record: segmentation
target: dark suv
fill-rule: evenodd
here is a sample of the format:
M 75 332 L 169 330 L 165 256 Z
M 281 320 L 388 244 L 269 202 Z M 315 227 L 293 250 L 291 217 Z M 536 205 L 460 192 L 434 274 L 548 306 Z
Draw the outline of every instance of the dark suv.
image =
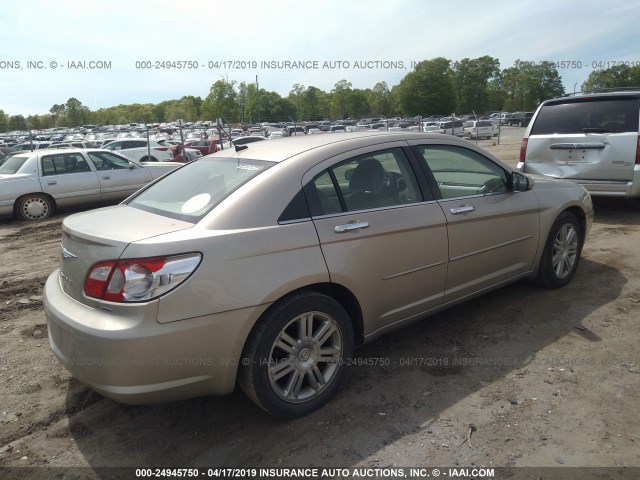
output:
M 530 122 L 534 112 L 516 112 L 512 114 L 511 118 L 509 118 L 508 123 L 510 126 L 514 126 L 527 127 Z

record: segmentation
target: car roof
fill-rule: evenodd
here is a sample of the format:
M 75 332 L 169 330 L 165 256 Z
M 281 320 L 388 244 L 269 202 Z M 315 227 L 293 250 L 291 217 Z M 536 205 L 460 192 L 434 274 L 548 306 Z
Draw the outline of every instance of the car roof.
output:
M 53 148 L 51 149 L 42 149 L 31 151 L 25 151 L 24 154 L 50 155 L 61 154 L 80 153 L 84 152 L 88 153 L 99 152 L 103 152 L 113 154 L 117 154 L 118 153 L 107 149 L 93 148 Z M 121 155 L 120 155 L 123 159 L 127 159 Z
M 615 92 L 593 93 L 582 93 L 574 95 L 559 97 L 542 102 L 545 105 L 554 105 L 568 103 L 578 103 L 593 100 L 629 100 L 640 99 L 640 91 L 619 91 Z
M 415 139 L 436 140 L 446 140 L 453 144 L 467 145 L 455 137 L 445 138 L 440 134 L 424 134 L 416 132 L 399 132 L 372 131 L 368 132 L 352 132 L 348 134 L 336 136 L 332 135 L 312 135 L 296 136 L 247 144 L 247 148 L 233 153 L 233 158 L 246 159 L 257 159 L 276 162 L 280 162 L 301 153 L 331 145 L 344 144 L 345 150 L 354 149 L 377 143 Z M 229 149 L 217 153 L 212 156 L 228 156 Z

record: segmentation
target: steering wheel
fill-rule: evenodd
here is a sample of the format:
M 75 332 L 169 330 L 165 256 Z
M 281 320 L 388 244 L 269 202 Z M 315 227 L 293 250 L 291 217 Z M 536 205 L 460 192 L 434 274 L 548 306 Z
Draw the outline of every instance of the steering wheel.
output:
M 502 179 L 498 177 L 494 177 L 487 181 L 484 185 L 482 191 L 484 193 L 493 193 L 500 192 L 505 190 L 505 183 Z
M 384 189 L 389 192 L 393 192 L 398 191 L 398 177 L 395 176 L 394 173 L 385 170 L 383 174 L 383 180 L 382 184 Z

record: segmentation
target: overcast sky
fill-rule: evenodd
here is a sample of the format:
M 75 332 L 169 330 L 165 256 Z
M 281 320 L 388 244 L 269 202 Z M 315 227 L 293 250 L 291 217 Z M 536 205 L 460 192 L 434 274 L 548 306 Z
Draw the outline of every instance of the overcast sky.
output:
M 130 103 L 155 103 L 188 95 L 206 97 L 212 84 L 220 78 L 253 83 L 258 75 L 260 87 L 286 96 L 295 83 L 330 91 L 335 83 L 345 78 L 356 88 L 370 88 L 381 80 L 393 87 L 411 70 L 411 63 L 440 56 L 453 60 L 489 55 L 499 59 L 502 68 L 511 67 L 516 59 L 531 61 L 574 61 L 574 68 L 559 69 L 567 92 L 579 87 L 599 62 L 627 61 L 640 63 L 640 1 L 521 1 L 341 0 L 291 1 L 287 0 L 227 2 L 196 0 L 132 0 L 124 3 L 87 0 L 22 0 L 18 2 L 3 2 L 0 8 L 0 109 L 9 114 L 46 114 L 52 106 L 74 97 L 92 109 Z M 162 61 L 197 61 L 198 69 L 137 68 L 136 62 L 150 62 L 151 67 Z M 306 61 L 308 69 L 285 68 L 262 69 L 261 62 Z M 101 62 L 111 68 L 90 68 L 90 61 Z M 68 62 L 85 62 L 85 69 L 76 69 Z M 375 68 L 375 62 L 388 62 L 385 68 Z

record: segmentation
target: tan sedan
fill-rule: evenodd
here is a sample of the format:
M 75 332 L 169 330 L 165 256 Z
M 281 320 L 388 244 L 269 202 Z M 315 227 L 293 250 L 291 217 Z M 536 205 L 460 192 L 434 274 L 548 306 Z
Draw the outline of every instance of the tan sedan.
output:
M 318 135 L 259 142 L 237 150 L 225 150 L 181 167 L 117 206 L 68 216 L 63 223 L 61 267 L 50 276 L 45 287 L 45 308 L 53 351 L 73 375 L 104 395 L 125 403 L 163 402 L 202 395 L 231 393 L 237 383 L 264 410 L 281 418 L 305 415 L 327 402 L 336 390 L 355 346 L 482 293 L 520 279 L 532 278 L 553 289 L 567 284 L 576 272 L 583 243 L 593 221 L 591 196 L 577 184 L 522 175 L 467 141 L 437 134 L 372 132 L 341 135 Z

